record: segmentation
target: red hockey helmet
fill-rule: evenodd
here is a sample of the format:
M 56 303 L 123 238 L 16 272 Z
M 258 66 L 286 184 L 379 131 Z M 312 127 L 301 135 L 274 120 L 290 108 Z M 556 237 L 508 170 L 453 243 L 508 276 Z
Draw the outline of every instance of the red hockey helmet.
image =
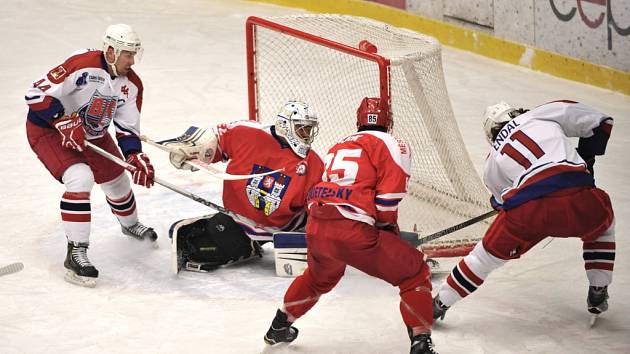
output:
M 368 98 L 370 97 L 364 97 L 357 110 L 357 127 L 362 127 L 379 126 L 385 128 L 387 132 L 391 129 L 393 121 L 392 121 L 390 112 L 386 102 L 383 102 L 380 98 L 376 97 Z

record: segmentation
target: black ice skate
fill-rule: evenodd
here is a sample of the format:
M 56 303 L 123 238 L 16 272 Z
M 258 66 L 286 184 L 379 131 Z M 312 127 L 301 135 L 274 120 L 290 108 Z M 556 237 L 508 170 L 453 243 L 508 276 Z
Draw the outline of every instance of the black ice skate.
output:
M 439 295 L 435 295 L 437 296 L 433 299 L 433 319 L 436 320 L 438 319 L 443 320 L 445 316 L 446 311 L 450 308 L 449 307 L 443 304 L 439 298 Z
M 411 337 L 411 347 L 410 354 L 439 354 L 434 350 L 432 341 L 429 333 L 424 333 Z
M 91 263 L 87 257 L 87 253 L 88 243 L 69 242 L 67 248 L 67 255 L 63 266 L 68 269 L 63 279 L 69 282 L 78 285 L 88 287 L 95 287 L 98 276 L 98 271 Z
M 123 234 L 127 235 L 139 240 L 148 240 L 154 243 L 154 245 L 157 245 L 156 241 L 158 236 L 157 235 L 153 228 L 145 226 L 139 222 L 135 224 L 127 227 L 122 225 L 121 226 Z
M 587 308 L 590 313 L 598 315 L 607 310 L 608 308 L 608 304 L 607 299 L 609 298 L 607 290 L 607 286 L 600 287 L 590 286 L 587 298 Z
M 271 325 L 264 337 L 265 342 L 270 345 L 274 345 L 283 342 L 289 343 L 296 339 L 298 335 L 298 329 L 290 325 L 292 323 L 287 321 L 287 315 L 283 312 L 281 310 L 277 310 L 276 316 L 273 320 Z

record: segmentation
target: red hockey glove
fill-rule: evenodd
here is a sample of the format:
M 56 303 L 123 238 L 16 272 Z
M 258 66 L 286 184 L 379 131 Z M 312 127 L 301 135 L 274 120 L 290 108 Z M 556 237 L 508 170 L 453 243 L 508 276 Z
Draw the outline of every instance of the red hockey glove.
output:
M 61 145 L 66 148 L 72 149 L 83 152 L 85 134 L 81 118 L 75 111 L 69 116 L 62 116 L 54 125 L 62 136 L 62 140 Z
M 154 185 L 154 168 L 151 163 L 147 155 L 142 152 L 137 153 L 133 153 L 127 157 L 126 162 L 134 166 L 136 170 L 132 171 L 133 183 L 149 188 Z

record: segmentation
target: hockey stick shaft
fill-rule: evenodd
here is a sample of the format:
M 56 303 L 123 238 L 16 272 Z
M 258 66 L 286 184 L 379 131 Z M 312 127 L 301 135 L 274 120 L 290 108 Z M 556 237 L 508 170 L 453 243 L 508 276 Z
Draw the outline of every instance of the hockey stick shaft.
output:
M 197 159 L 184 161 L 184 164 L 204 172 L 216 178 L 223 180 L 237 180 L 248 179 L 256 177 L 260 177 L 283 171 L 285 169 L 279 169 L 257 174 L 241 175 L 228 174 L 217 169 L 204 162 Z M 140 140 L 161 150 L 171 153 L 177 153 L 177 150 L 161 144 L 144 135 L 140 135 Z
M 2 276 L 14 273 L 21 271 L 24 267 L 23 263 L 19 262 L 15 262 L 17 263 L 12 263 L 8 265 L 1 267 L 0 268 L 0 276 Z
M 154 177 L 154 182 L 164 187 L 195 201 L 218 211 L 251 226 L 265 230 L 265 231 L 273 233 L 279 230 L 272 229 L 259 225 L 247 218 L 239 215 L 217 204 L 207 200 L 191 192 L 177 186 L 158 177 Z M 89 142 L 90 141 L 85 141 L 85 146 L 88 147 L 98 154 L 106 158 L 131 172 L 135 171 L 136 167 L 130 164 L 116 156 Z
M 469 226 L 484 220 L 497 214 L 499 211 L 493 210 L 475 217 L 456 225 L 454 225 L 445 229 L 424 237 L 420 237 L 418 241 L 421 244 L 429 242 Z

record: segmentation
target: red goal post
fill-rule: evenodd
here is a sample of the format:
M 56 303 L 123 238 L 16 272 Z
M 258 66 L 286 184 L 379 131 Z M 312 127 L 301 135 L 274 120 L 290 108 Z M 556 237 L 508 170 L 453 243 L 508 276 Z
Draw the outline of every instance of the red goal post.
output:
M 406 230 L 417 229 L 421 235 L 431 234 L 474 217 L 488 209 L 488 195 L 469 157 L 453 114 L 443 75 L 439 42 L 431 37 L 369 19 L 342 15 L 305 14 L 301 15 L 265 18 L 249 17 L 246 23 L 246 39 L 249 107 L 249 119 L 272 124 L 278 111 L 286 101 L 294 99 L 306 102 L 314 109 L 320 119 L 320 132 L 312 147 L 322 157 L 335 142 L 356 130 L 356 108 L 363 97 L 380 97 L 389 101 L 394 121 L 394 135 L 407 141 L 412 151 L 412 176 L 409 182 L 409 192 L 399 209 L 400 228 Z M 441 238 L 423 246 L 423 250 L 431 257 L 465 255 L 483 235 L 488 222 L 483 222 Z M 358 44 L 367 40 L 373 47 Z

